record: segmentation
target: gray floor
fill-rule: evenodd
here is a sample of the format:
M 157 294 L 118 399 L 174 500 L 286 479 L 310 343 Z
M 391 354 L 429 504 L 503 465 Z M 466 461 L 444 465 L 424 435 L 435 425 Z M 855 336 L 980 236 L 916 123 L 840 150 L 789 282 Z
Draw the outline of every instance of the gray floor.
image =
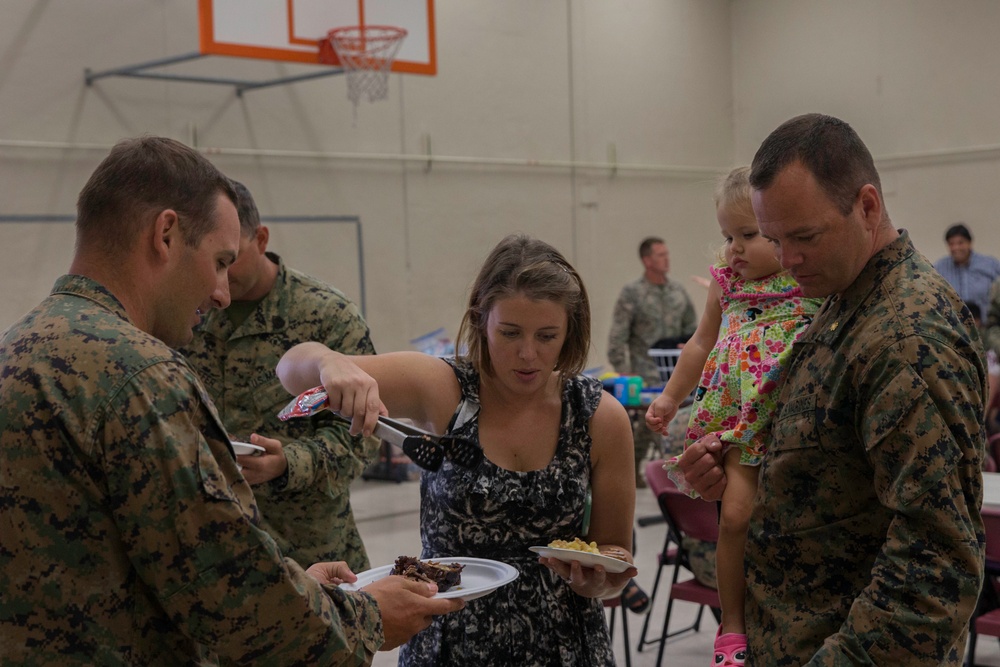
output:
M 418 521 L 419 486 L 417 482 L 359 481 L 352 486 L 352 500 L 357 520 L 373 566 L 389 564 L 399 555 L 420 553 Z M 668 642 L 662 664 L 671 667 L 707 667 L 713 663 L 711 652 L 715 630 L 712 618 L 706 614 L 701 631 L 684 635 Z M 660 524 L 637 529 L 637 547 L 636 560 L 640 584 L 651 592 L 656 566 L 656 554 L 663 542 L 665 527 Z M 644 617 L 629 614 L 629 631 L 632 647 L 632 666 L 637 667 L 653 667 L 656 662 L 656 647 L 652 645 L 639 654 L 635 649 Z M 991 638 L 982 638 L 977 644 L 977 665 L 1000 667 L 1000 643 Z M 637 493 L 636 517 L 657 515 L 659 511 L 654 498 L 648 490 L 640 489 Z M 697 607 L 692 604 L 677 602 L 670 627 L 681 627 L 693 621 Z M 666 595 L 658 595 L 651 613 L 651 628 L 661 628 L 666 602 Z M 373 663 L 374 667 L 396 666 L 396 651 L 378 653 Z M 615 631 L 616 655 L 620 667 L 625 665 L 620 621 L 616 620 Z M 673 571 L 666 568 L 662 576 L 668 580 Z

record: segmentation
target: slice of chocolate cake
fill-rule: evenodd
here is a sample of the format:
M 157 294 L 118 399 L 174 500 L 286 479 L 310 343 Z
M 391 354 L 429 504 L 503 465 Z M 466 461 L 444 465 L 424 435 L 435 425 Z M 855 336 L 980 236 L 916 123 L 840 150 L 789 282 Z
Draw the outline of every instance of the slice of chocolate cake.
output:
M 416 558 L 408 556 L 401 556 L 396 559 L 391 575 L 400 575 L 415 580 L 437 584 L 439 592 L 444 592 L 461 583 L 461 572 L 465 566 L 455 563 L 448 565 L 432 561 L 421 561 Z

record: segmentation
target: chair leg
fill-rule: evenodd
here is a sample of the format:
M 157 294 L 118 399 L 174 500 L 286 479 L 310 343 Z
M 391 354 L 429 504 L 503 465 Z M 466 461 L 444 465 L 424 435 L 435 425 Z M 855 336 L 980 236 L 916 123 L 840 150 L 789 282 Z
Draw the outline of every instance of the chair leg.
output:
M 628 614 L 624 606 L 622 606 L 622 611 L 623 643 L 625 655 L 625 663 L 626 667 L 631 667 L 631 661 L 630 638 L 628 628 Z
M 660 562 L 654 581 L 654 585 L 650 597 L 650 607 L 643 624 L 639 640 L 637 644 L 637 651 L 641 652 L 644 646 L 656 643 L 659 640 L 653 640 L 647 641 L 646 636 L 652 614 L 652 611 L 658 589 L 661 579 L 661 575 L 665 566 L 663 561 L 668 550 L 671 541 L 668 534 L 659 558 Z
M 663 658 L 664 650 L 668 633 L 669 621 L 674 601 L 671 595 L 668 600 L 668 601 L 662 628 L 661 636 L 659 640 L 659 646 L 656 660 L 655 667 L 660 667 Z
M 628 614 L 624 599 L 624 594 L 620 599 L 620 605 L 617 607 L 611 607 L 608 621 L 609 629 L 609 640 L 612 646 L 614 646 L 615 622 L 618 610 L 621 609 L 621 619 L 623 639 L 623 643 L 625 655 L 625 663 L 626 667 L 631 667 L 631 659 L 630 638 L 628 628 Z
M 700 605 L 697 613 L 693 628 L 694 631 L 700 631 L 700 625 L 702 617 L 704 610 L 704 605 Z

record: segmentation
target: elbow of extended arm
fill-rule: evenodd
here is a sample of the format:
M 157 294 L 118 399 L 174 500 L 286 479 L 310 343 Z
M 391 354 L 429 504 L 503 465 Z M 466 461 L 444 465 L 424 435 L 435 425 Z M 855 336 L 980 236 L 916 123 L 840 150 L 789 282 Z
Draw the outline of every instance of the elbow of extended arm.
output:
M 292 347 L 282 356 L 277 365 L 275 371 L 283 387 L 292 394 L 297 394 L 320 384 L 320 370 L 324 356 L 336 354 L 320 342 L 305 342 Z

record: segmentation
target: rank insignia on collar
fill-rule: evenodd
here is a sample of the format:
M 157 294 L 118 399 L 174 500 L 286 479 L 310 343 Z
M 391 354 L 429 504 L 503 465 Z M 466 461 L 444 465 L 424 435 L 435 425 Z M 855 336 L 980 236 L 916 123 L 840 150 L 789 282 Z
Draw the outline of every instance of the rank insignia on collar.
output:
M 835 322 L 834 323 L 830 325 L 829 329 L 831 332 L 836 330 L 838 327 L 839 323 Z

